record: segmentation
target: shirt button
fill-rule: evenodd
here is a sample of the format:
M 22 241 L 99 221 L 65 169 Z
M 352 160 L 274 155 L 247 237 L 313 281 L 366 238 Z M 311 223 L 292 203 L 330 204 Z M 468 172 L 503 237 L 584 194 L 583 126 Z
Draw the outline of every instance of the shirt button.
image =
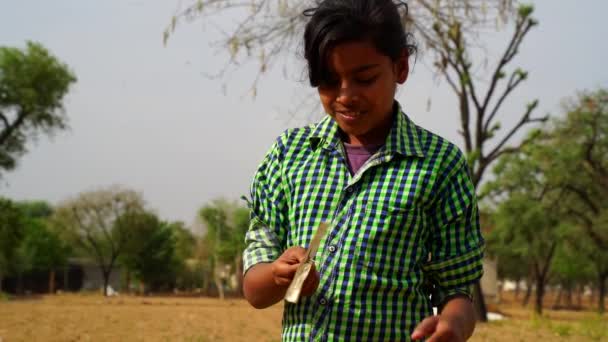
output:
M 331 245 L 328 247 L 328 251 L 332 253 L 334 253 L 337 249 L 335 245 Z
M 325 305 L 327 304 L 327 300 L 324 298 L 320 298 L 319 300 L 319 304 L 321 305 Z
M 347 192 L 350 193 L 354 192 L 353 191 L 353 189 L 354 188 L 351 187 L 347 188 Z

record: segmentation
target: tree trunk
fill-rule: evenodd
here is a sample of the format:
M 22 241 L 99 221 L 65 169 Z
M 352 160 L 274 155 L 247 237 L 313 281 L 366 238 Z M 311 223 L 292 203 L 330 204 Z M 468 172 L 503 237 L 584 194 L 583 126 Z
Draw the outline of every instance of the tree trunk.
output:
M 481 286 L 480 281 L 476 281 L 474 286 L 473 293 L 474 305 L 476 320 L 480 322 L 487 322 L 487 309 Z
M 572 304 L 572 287 L 574 287 L 570 284 L 569 283 L 566 289 L 566 307 L 569 309 L 571 309 L 573 305 Z
M 552 308 L 555 310 L 559 308 L 560 306 L 560 305 L 562 294 L 563 291 L 561 286 L 560 285 L 557 296 Z
M 51 269 L 49 273 L 49 292 L 50 294 L 54 294 L 55 292 L 55 270 L 53 269 Z
M 520 290 L 520 279 L 518 279 L 516 280 L 515 291 L 515 298 L 513 299 L 517 300 L 519 296 Z
M 583 284 L 580 284 L 579 287 L 577 295 L 577 306 L 580 308 L 582 308 L 582 298 L 584 293 L 584 289 L 585 289 Z
M 4 292 L 3 291 L 3 276 L 1 272 L 0 274 L 0 293 Z
M 212 284 L 214 283 L 215 273 L 215 266 L 212 258 L 208 258 L 207 268 L 205 272 L 205 276 L 203 280 L 203 286 L 205 289 L 205 293 L 208 297 L 212 292 Z
M 214 276 L 214 281 L 218 291 L 219 297 L 222 300 L 224 300 L 224 292 L 222 284 L 221 279 L 218 274 Z
M 102 272 L 103 280 L 103 285 L 104 283 L 103 289 L 103 293 L 104 297 L 107 297 L 108 295 L 108 288 L 109 282 L 110 272 L 106 272 L 104 271 Z
M 542 315 L 542 311 L 543 299 L 545 292 L 545 281 L 544 277 L 540 276 L 537 278 L 536 285 L 535 312 L 539 314 L 540 315 Z
M 498 287 L 495 302 L 496 304 L 500 304 L 502 301 L 502 295 L 504 287 L 504 282 L 502 281 L 500 281 Z
M 241 253 L 237 253 L 237 255 L 235 259 L 235 270 L 236 274 L 237 284 L 236 294 L 241 297 L 243 297 L 243 266 Z
M 202 287 L 204 290 L 205 295 L 207 295 L 208 296 L 210 292 L 210 282 L 209 280 L 210 276 L 209 272 L 207 272 L 203 271 Z
M 606 284 L 606 278 L 608 277 L 608 273 L 604 273 L 599 275 L 598 280 L 598 312 L 602 315 L 605 311 L 605 306 Z
M 221 279 L 221 275 L 223 264 L 218 262 L 219 258 L 216 256 L 214 256 L 213 261 L 214 259 L 212 271 L 213 279 L 217 289 L 219 296 L 220 300 L 224 300 L 224 293 Z
M 529 300 L 531 296 L 532 290 L 532 285 L 530 280 L 528 279 L 526 279 L 526 293 L 522 302 L 522 306 L 525 307 L 528 305 Z
M 64 269 L 63 275 L 64 277 L 63 287 L 63 291 L 65 292 L 69 291 L 69 266 L 66 265 Z
M 129 268 L 127 266 L 126 269 L 125 279 L 126 287 L 126 292 L 130 294 L 131 292 L 131 273 Z
M 16 290 L 17 294 L 22 295 L 23 295 L 24 291 L 23 290 L 23 277 L 21 272 L 20 271 L 17 275 L 17 285 Z

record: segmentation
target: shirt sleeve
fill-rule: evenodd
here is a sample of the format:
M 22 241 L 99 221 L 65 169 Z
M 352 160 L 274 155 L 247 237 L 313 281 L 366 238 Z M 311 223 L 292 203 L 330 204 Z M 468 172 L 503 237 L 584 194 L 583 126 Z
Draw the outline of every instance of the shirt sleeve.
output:
M 285 212 L 287 208 L 285 198 L 285 194 L 282 177 L 281 158 L 281 141 L 280 137 L 267 154 L 255 174 L 251 187 L 250 218 L 250 225 L 245 237 L 246 248 L 243 253 L 243 269 L 245 274 L 255 264 L 266 262 L 272 262 L 278 258 L 282 252 L 285 241 Z
M 430 252 L 430 258 L 423 268 L 433 287 L 431 291 L 431 298 L 433 305 L 438 306 L 445 304 L 445 300 L 461 294 L 471 298 L 471 285 L 481 277 L 483 273 L 482 261 L 484 250 L 484 241 L 480 230 L 478 210 L 474 187 L 469 175 L 468 166 L 462 152 L 458 151 L 448 161 L 438 180 L 441 180 L 436 194 L 436 198 L 430 209 L 429 215 L 431 226 L 431 233 L 427 245 Z

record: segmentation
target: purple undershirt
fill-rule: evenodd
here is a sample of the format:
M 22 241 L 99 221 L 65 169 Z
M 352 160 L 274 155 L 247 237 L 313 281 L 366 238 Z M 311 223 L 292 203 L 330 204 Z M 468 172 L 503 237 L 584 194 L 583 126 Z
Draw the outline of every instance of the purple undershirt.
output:
M 356 146 L 343 142 L 344 145 L 350 172 L 354 175 L 363 166 L 365 162 L 383 146 L 383 144 L 376 145 Z

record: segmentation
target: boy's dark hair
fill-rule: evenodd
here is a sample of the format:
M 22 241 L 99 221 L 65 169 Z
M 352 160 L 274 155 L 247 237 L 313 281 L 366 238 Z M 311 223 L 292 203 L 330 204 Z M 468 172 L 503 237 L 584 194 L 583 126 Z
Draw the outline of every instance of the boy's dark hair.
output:
M 330 76 L 327 64 L 327 57 L 331 49 L 339 43 L 351 41 L 369 40 L 379 52 L 389 57 L 394 61 L 398 59 L 405 48 L 409 57 L 416 52 L 416 46 L 410 42 L 411 34 L 405 31 L 399 11 L 399 7 L 403 7 L 407 16 L 407 4 L 401 1 L 396 4 L 393 0 L 323 0 L 316 7 L 305 10 L 303 14 L 310 17 L 305 29 L 304 38 L 304 55 L 307 61 L 310 82 L 311 86 L 315 87 L 328 82 Z

